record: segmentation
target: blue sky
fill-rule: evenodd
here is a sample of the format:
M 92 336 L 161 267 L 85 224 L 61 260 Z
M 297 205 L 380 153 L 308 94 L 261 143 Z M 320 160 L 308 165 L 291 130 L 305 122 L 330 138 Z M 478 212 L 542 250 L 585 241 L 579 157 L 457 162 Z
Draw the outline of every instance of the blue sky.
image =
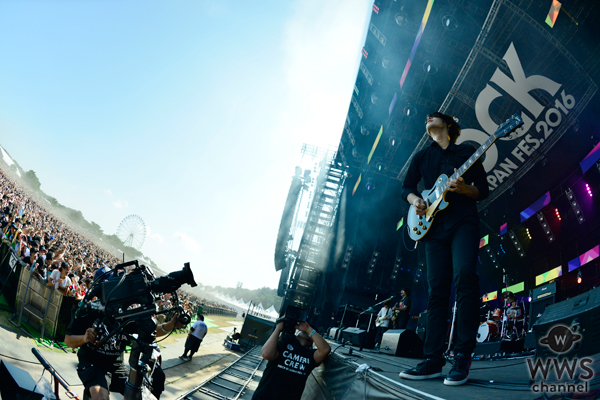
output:
M 276 287 L 278 280 L 273 261 L 275 240 L 294 166 L 300 163 L 302 142 L 322 146 L 338 145 L 356 76 L 372 3 L 368 0 L 296 0 L 253 2 L 238 0 L 213 1 L 0 1 L 0 143 L 25 170 L 36 170 L 44 191 L 63 204 L 82 211 L 87 220 L 97 222 L 106 233 L 115 233 L 121 220 L 130 213 L 142 216 L 149 231 L 142 251 L 166 271 L 178 270 L 189 260 L 197 280 L 206 285 L 234 286 L 239 280 L 246 288 Z

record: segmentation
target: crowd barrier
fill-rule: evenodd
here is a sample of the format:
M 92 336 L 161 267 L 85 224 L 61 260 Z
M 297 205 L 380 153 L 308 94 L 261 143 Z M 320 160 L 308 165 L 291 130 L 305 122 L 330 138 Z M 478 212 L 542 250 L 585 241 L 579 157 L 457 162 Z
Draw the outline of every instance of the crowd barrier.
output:
M 210 315 L 225 316 L 236 317 L 238 313 L 235 311 L 209 306 L 203 306 L 203 315 Z
M 21 272 L 25 264 L 20 259 L 12 248 L 6 243 L 3 240 L 0 244 L 0 295 L 3 295 L 8 307 L 7 311 L 14 311 L 18 285 Z
M 10 246 L 3 242 L 0 247 L 0 281 L 2 285 L 0 290 L 8 306 L 8 310 L 13 313 L 9 321 L 28 334 L 39 338 L 42 344 L 46 338 L 52 342 L 60 342 L 64 340 L 66 328 L 70 322 L 73 310 L 77 303 L 74 298 L 64 296 L 52 287 L 48 286 L 35 277 Z M 23 324 L 27 325 L 31 330 L 23 330 Z

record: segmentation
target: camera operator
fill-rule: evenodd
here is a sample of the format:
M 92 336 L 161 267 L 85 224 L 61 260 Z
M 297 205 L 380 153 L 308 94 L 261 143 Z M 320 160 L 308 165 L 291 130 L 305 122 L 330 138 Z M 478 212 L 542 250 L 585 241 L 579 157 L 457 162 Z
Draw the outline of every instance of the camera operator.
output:
M 109 400 L 109 391 L 118 392 L 124 395 L 125 383 L 130 372 L 124 363 L 123 353 L 130 342 L 126 334 L 136 333 L 135 324 L 130 324 L 124 328 L 125 332 L 116 334 L 100 348 L 93 349 L 98 342 L 98 333 L 92 325 L 104 315 L 98 310 L 92 310 L 85 314 L 75 316 L 66 330 L 65 344 L 72 348 L 79 348 L 77 372 L 84 386 L 84 393 L 94 400 Z M 177 313 L 170 321 L 157 327 L 156 336 L 162 336 L 183 325 L 179 323 Z M 96 270 L 95 281 L 110 270 L 107 266 Z
M 264 359 L 268 361 L 267 365 L 260 382 L 252 398 L 254 400 L 299 400 L 302 396 L 307 379 L 312 370 L 325 360 L 331 350 L 329 344 L 307 322 L 300 322 L 294 327 L 300 331 L 296 336 L 284 334 L 284 338 L 280 340 L 279 337 L 285 326 L 283 320 L 276 325 L 272 334 L 263 347 L 261 352 Z M 312 349 L 313 342 L 316 346 L 317 350 Z

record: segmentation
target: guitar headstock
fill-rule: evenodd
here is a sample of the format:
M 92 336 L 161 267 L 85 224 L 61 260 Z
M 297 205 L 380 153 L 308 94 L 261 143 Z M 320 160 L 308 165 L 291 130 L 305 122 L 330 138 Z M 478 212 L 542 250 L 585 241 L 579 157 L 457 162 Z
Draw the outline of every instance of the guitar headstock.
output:
M 512 116 L 499 126 L 494 134 L 497 139 L 502 138 L 508 136 L 518 128 L 523 125 L 523 120 L 519 114 L 515 113 Z

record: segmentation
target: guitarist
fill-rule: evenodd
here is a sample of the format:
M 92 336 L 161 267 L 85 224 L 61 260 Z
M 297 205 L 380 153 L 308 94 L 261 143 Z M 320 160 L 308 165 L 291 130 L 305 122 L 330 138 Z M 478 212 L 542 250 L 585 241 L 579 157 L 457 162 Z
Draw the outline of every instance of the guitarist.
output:
M 414 380 L 431 379 L 441 375 L 442 368 L 445 364 L 444 353 L 451 286 L 454 281 L 457 302 L 455 358 L 454 364 L 443 384 L 454 386 L 464 384 L 468 379 L 471 361 L 470 354 L 474 351 L 479 321 L 479 279 L 476 270 L 479 242 L 479 224 L 476 201 L 485 199 L 490 193 L 484 168 L 479 159 L 462 176 L 450 182 L 445 199 L 449 204 L 447 208 L 439 212 L 424 239 L 426 251 L 427 276 L 429 288 L 428 303 L 427 333 L 424 345 L 425 360 L 413 368 L 400 373 L 400 377 Z M 432 188 L 440 174 L 452 175 L 476 151 L 472 146 L 455 143 L 460 133 L 460 126 L 451 116 L 436 112 L 426 117 L 426 130 L 432 141 L 430 146 L 418 152 L 412 160 L 403 185 L 402 197 L 412 204 L 417 215 L 424 216 L 428 206 L 418 193 L 417 186 L 422 178 L 425 188 Z
M 386 301 L 383 305 L 382 309 L 378 313 L 376 322 L 377 330 L 377 334 L 375 343 L 375 348 L 378 349 L 382 339 L 384 333 L 389 329 L 390 321 L 393 315 L 393 313 L 390 307 L 390 302 Z
M 400 293 L 402 298 L 400 302 L 393 307 L 394 314 L 394 329 L 405 329 L 408 323 L 410 318 L 411 302 L 410 293 L 410 289 L 406 288 L 402 288 Z

